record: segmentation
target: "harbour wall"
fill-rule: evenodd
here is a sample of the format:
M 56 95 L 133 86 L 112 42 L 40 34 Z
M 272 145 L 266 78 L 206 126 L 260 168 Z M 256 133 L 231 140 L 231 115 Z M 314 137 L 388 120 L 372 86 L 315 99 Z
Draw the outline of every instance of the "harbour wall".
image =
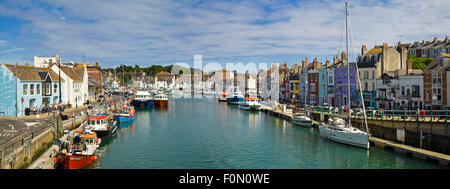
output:
M 3 149 L 0 155 L 0 169 L 17 169 L 24 168 L 30 164 L 42 153 L 50 147 L 57 138 L 56 127 L 50 126 L 44 131 L 40 134 L 36 136 L 31 135 L 22 139 Z M 69 119 L 63 122 L 63 129 L 60 130 L 60 137 L 62 134 L 64 129 L 71 129 L 77 128 L 81 123 L 83 119 L 80 115 L 79 117 Z M 55 120 L 55 126 L 56 124 L 56 118 Z
M 450 139 L 449 124 L 448 122 L 430 121 L 422 121 L 394 119 L 384 119 L 368 117 L 367 121 L 369 130 L 372 136 L 383 139 L 411 146 L 445 154 L 450 155 Z M 364 120 L 358 116 L 352 116 L 351 122 L 353 126 L 363 130 L 365 130 Z M 319 113 L 312 113 L 314 120 L 321 121 L 321 114 L 323 114 L 322 120 L 328 120 L 329 114 Z M 349 116 L 338 115 L 343 118 L 347 118 Z

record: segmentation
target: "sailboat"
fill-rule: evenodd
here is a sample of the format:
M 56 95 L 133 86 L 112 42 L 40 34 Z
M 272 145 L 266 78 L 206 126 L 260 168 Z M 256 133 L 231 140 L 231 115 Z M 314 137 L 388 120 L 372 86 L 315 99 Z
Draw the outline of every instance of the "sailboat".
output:
M 306 105 L 307 95 L 308 97 L 306 90 L 308 88 L 307 85 L 308 85 L 307 80 L 308 80 L 306 76 L 305 83 L 305 97 L 304 110 L 303 114 L 302 112 L 297 112 L 294 114 L 292 119 L 291 122 L 296 125 L 307 127 L 311 127 L 312 125 L 312 119 L 309 117 L 308 116 L 306 110 L 307 106 Z M 304 68 L 303 68 L 306 72 L 308 70 Z M 306 75 L 308 75 L 307 72 Z
M 348 111 L 348 124 L 344 119 L 336 117 L 330 119 L 325 123 L 321 123 L 319 126 L 320 135 L 325 138 L 333 141 L 345 144 L 364 148 L 368 149 L 370 147 L 369 142 L 369 136 L 367 123 L 365 111 L 364 103 L 361 103 L 363 107 L 364 116 L 364 120 L 366 128 L 366 131 L 359 130 L 351 125 L 351 118 L 350 114 L 351 110 L 351 104 L 350 87 L 351 89 L 350 80 L 350 64 L 347 57 L 347 63 L 348 71 L 347 75 L 348 85 L 347 89 L 348 93 L 348 107 L 350 111 Z M 348 54 L 348 3 L 347 0 L 345 4 L 346 14 L 346 36 L 347 56 Z M 359 78 L 357 67 L 355 63 L 357 77 L 359 81 Z M 361 91 L 360 89 L 361 102 L 364 102 Z

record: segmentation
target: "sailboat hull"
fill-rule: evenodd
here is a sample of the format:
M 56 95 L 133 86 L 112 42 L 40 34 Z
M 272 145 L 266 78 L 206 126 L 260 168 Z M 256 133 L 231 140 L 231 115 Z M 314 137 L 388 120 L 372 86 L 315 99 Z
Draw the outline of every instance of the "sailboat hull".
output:
M 364 132 L 350 132 L 342 130 L 338 130 L 322 125 L 320 126 L 319 127 L 320 135 L 323 137 L 336 142 L 354 146 L 368 149 L 369 147 L 369 134 Z

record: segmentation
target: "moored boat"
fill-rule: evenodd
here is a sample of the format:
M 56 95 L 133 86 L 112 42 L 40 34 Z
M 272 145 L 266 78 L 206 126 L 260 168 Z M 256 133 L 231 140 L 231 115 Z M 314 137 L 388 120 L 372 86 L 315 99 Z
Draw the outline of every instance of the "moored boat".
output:
M 369 133 L 360 130 L 354 127 L 349 126 L 345 121 L 341 118 L 334 117 L 334 118 L 328 120 L 328 123 L 323 123 L 319 125 L 320 135 L 325 138 L 329 139 L 333 141 L 341 143 L 369 149 Z
M 218 101 L 221 102 L 226 102 L 227 100 L 227 93 L 225 92 L 220 92 L 218 95 Z
M 132 100 L 131 104 L 136 108 L 151 108 L 153 104 L 153 102 L 152 97 L 150 93 L 146 91 L 137 91 L 136 94 Z
M 305 115 L 301 113 L 295 113 L 291 121 L 293 124 L 306 127 L 311 127 L 312 125 L 312 119 Z
M 84 168 L 92 164 L 97 158 L 97 150 L 102 139 L 97 138 L 96 133 L 89 130 L 75 130 L 75 135 L 72 140 L 66 142 L 62 142 L 58 141 L 59 147 L 59 152 L 55 155 L 53 160 L 54 162 L 54 168 L 73 169 L 77 169 Z
M 232 93 L 232 96 L 231 94 L 228 98 L 227 96 L 227 101 L 229 104 L 238 105 L 243 102 L 244 102 L 244 97 L 238 92 L 236 91 Z
M 154 101 L 154 105 L 157 107 L 167 107 L 169 105 L 169 101 L 167 95 L 166 95 L 161 92 L 155 96 Z
M 95 114 L 91 116 L 88 116 L 87 119 L 88 125 L 97 135 L 97 137 L 101 138 L 106 137 L 111 135 L 116 131 L 117 127 L 117 121 L 111 121 L 108 119 L 109 115 L 110 114 Z
M 134 120 L 134 116 L 135 110 L 133 109 L 129 110 L 131 109 L 127 106 L 124 106 L 123 109 L 124 109 L 124 113 L 116 114 L 115 113 L 114 118 L 117 122 L 117 124 L 119 128 L 128 126 L 132 125 Z
M 242 109 L 250 111 L 259 111 L 261 107 L 261 105 L 258 100 L 258 98 L 256 98 L 246 97 L 245 99 L 244 97 L 244 102 L 240 103 L 239 106 Z

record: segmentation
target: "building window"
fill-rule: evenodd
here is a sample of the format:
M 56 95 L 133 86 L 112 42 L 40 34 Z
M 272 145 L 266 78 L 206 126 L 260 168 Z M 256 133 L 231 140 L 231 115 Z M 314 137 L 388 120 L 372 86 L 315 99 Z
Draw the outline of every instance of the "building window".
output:
M 30 84 L 30 95 L 34 95 L 34 84 Z
M 27 95 L 28 84 L 27 86 L 27 84 L 23 84 L 23 95 Z
M 412 97 L 420 97 L 420 86 L 414 85 L 412 87 Z
M 58 85 L 56 84 L 54 84 L 54 93 L 56 93 L 58 88 Z
M 41 86 L 42 85 L 38 84 L 36 86 L 36 92 L 37 90 L 36 94 L 39 95 L 40 95 L 41 91 Z
M 367 92 L 368 88 L 368 83 L 367 82 L 363 83 L 365 84 L 364 90 L 366 90 Z
M 46 95 L 50 95 L 51 91 L 51 84 L 50 83 L 46 83 L 45 91 Z

